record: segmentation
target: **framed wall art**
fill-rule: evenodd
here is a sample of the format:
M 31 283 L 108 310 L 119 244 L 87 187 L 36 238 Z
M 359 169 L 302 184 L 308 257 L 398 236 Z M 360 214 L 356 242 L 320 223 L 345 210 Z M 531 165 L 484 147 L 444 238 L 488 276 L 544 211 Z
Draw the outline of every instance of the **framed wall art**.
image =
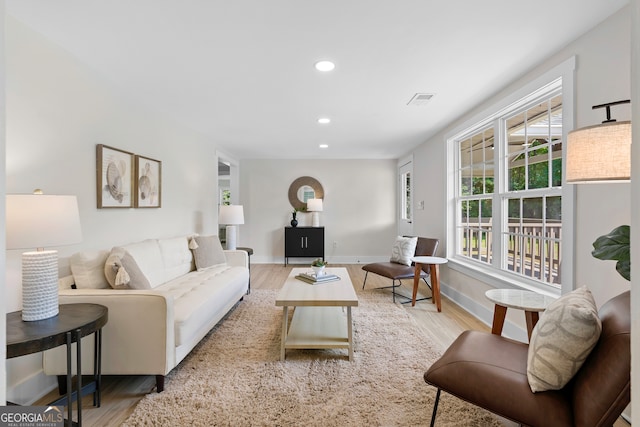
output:
M 135 207 L 140 208 L 161 208 L 161 161 L 148 158 L 137 154 L 135 157 Z
M 104 145 L 98 144 L 96 148 L 97 182 L 97 208 L 129 208 L 133 206 L 133 187 L 134 155 L 135 154 Z

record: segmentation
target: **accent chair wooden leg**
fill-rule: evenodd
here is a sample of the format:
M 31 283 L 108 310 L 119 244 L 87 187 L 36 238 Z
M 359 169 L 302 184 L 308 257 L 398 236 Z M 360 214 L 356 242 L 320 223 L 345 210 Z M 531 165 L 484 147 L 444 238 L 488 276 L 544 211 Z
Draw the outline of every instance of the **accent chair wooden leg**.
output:
M 433 427 L 434 427 L 436 418 L 438 405 L 441 392 L 441 390 L 442 389 L 438 388 L 436 396 L 434 403 L 431 421 L 430 426 Z
M 441 297 L 440 293 L 439 270 L 439 264 L 432 264 L 430 267 L 430 271 L 432 286 L 432 297 L 433 295 L 432 301 L 436 306 L 438 312 L 441 312 Z
M 365 277 L 363 282 L 363 286 L 362 289 L 366 288 L 365 287 L 368 274 L 368 271 L 365 272 Z
M 164 375 L 156 375 L 156 388 L 158 393 L 162 392 L 164 389 L 164 381 L 165 379 Z

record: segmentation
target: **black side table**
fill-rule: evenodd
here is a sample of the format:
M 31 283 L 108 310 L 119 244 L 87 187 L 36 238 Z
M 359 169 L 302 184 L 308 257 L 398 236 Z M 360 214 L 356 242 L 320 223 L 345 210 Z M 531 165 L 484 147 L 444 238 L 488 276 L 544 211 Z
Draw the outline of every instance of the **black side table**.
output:
M 248 262 L 249 272 L 250 274 L 251 266 L 251 256 L 253 253 L 253 249 L 248 247 L 238 247 L 235 249 L 245 251 L 248 255 Z M 250 294 L 250 289 L 251 291 L 250 284 L 251 276 L 249 279 L 247 294 Z
M 101 329 L 108 321 L 108 309 L 102 305 L 83 303 L 79 304 L 64 304 L 59 306 L 59 314 L 53 317 L 37 321 L 22 321 L 21 311 L 7 313 L 6 318 L 7 334 L 6 338 L 7 348 L 7 359 L 48 350 L 66 344 L 67 360 L 67 386 L 66 395 L 49 404 L 48 406 L 65 406 L 65 401 L 68 408 L 68 416 L 67 421 L 69 426 L 74 425 L 72 418 L 72 409 L 73 401 L 77 400 L 77 425 L 82 426 L 81 397 L 90 393 L 94 393 L 94 405 L 100 407 L 101 343 Z M 81 338 L 95 333 L 94 348 L 94 372 L 93 381 L 83 387 L 82 382 L 81 357 Z M 77 372 L 76 392 L 72 388 L 72 345 L 76 342 Z

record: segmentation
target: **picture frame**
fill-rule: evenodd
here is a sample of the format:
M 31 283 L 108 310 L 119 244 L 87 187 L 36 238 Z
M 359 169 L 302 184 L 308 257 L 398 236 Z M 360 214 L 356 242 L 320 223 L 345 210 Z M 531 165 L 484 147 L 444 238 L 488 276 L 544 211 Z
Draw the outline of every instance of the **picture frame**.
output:
M 154 159 L 139 155 L 135 155 L 135 177 L 134 206 L 137 208 L 161 208 L 161 182 L 162 162 Z
M 129 208 L 133 207 L 133 190 L 134 154 L 132 153 L 102 144 L 97 144 L 96 149 L 97 193 L 97 209 L 110 208 Z

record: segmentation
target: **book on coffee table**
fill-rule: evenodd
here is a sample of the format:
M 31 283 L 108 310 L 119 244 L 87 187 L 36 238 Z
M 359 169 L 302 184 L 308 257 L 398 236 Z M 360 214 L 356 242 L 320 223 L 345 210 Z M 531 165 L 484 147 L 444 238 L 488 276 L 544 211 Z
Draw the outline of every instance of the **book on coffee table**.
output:
M 314 273 L 302 273 L 295 275 L 296 279 L 302 280 L 302 281 L 313 284 L 317 284 L 340 280 L 339 276 L 332 274 L 325 274 L 321 276 L 318 276 Z

